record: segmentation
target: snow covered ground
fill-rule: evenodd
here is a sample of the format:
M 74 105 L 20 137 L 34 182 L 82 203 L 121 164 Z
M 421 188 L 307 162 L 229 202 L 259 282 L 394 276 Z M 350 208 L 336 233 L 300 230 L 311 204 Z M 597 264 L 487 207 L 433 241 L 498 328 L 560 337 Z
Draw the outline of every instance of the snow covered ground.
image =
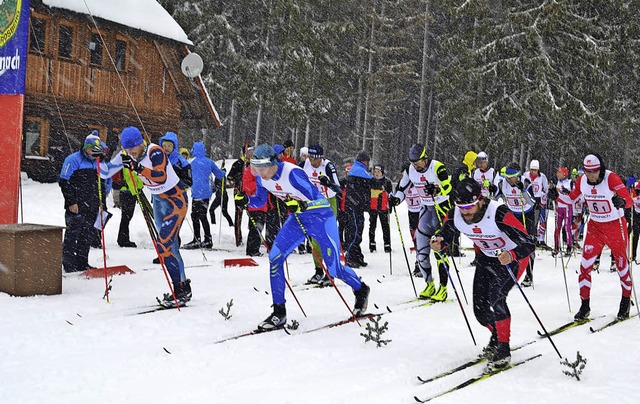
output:
M 411 309 L 399 304 L 414 297 L 396 225 L 392 219 L 393 272 L 390 276 L 388 253 L 365 254 L 370 266 L 357 271 L 372 288 L 368 310 L 378 312 L 389 306 L 394 312 L 381 317 L 390 324 L 385 336 L 393 342 L 379 349 L 359 335 L 365 330 L 354 324 L 303 334 L 307 330 L 349 317 L 348 312 L 332 288 L 303 290 L 300 286 L 314 272 L 310 255 L 293 255 L 288 259 L 290 280 L 309 318 L 304 318 L 288 291 L 288 320 L 299 320 L 300 328 L 288 335 L 281 331 L 215 344 L 217 340 L 254 329 L 270 312 L 268 258 L 257 258 L 260 267 L 223 268 L 223 259 L 243 256 L 245 247 L 234 247 L 232 229 L 225 225 L 213 228 L 216 251 L 182 251 L 195 298 L 186 309 L 135 315 L 168 289 L 160 267 L 151 263 L 155 255 L 139 210 L 131 223 L 131 234 L 139 249 L 120 249 L 115 241 L 121 212 L 108 202 L 114 216 L 106 230 L 108 265 L 128 264 L 137 274 L 113 277 L 110 305 L 103 300 L 104 280 L 88 280 L 78 274 L 64 275 L 62 296 L 13 297 L 0 293 L 1 332 L 0 401 L 10 403 L 316 403 L 412 403 L 414 395 L 425 397 L 439 393 L 480 372 L 481 365 L 426 385 L 419 385 L 415 376 L 429 377 L 474 357 L 488 341 L 489 333 L 474 320 L 472 307 L 463 304 L 478 345 L 474 347 L 457 302 Z M 562 355 L 575 361 L 577 350 L 589 360 L 579 382 L 564 375 L 558 357 L 548 341 L 542 339 L 512 354 L 514 361 L 540 352 L 543 357 L 434 401 L 444 403 L 472 402 L 477 403 L 513 402 L 524 403 L 640 403 L 638 334 L 640 322 L 635 318 L 593 335 L 586 325 L 553 337 Z M 535 289 L 524 289 L 534 308 L 549 330 L 570 320 L 561 266 L 546 252 L 538 252 L 535 270 Z M 64 225 L 62 196 L 57 184 L 42 184 L 23 181 L 24 223 Z M 604 271 L 593 274 L 592 316 L 608 315 L 591 324 L 602 324 L 617 313 L 620 294 L 618 275 L 608 272 L 608 251 L 603 260 Z M 517 289 L 508 296 L 512 317 L 512 346 L 537 338 L 538 323 Z M 580 258 L 571 258 L 567 274 L 572 308 L 575 313 L 579 305 L 577 273 Z M 469 250 L 466 257 L 456 261 L 469 300 L 473 275 Z M 405 205 L 398 210 L 405 240 L 409 238 Z M 228 322 L 217 312 L 233 298 L 232 317 Z M 91 250 L 90 263 L 102 266 L 102 250 Z M 181 232 L 184 243 L 192 240 L 192 228 L 185 222 Z M 354 297 L 343 283 L 338 286 L 351 306 Z M 416 286 L 422 290 L 423 281 L 416 278 Z

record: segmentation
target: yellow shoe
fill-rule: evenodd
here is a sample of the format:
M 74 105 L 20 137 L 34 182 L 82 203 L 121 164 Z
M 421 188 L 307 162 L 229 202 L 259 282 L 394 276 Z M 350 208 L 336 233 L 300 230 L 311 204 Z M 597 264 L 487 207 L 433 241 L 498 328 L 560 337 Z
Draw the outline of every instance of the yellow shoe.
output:
M 435 291 L 435 286 L 433 281 L 429 282 L 427 282 L 426 285 L 425 289 L 419 294 L 419 298 L 422 299 L 428 299 L 432 297 L 434 295 Z
M 436 293 L 431 296 L 431 299 L 435 301 L 441 302 L 446 300 L 447 296 L 447 286 L 440 285 Z

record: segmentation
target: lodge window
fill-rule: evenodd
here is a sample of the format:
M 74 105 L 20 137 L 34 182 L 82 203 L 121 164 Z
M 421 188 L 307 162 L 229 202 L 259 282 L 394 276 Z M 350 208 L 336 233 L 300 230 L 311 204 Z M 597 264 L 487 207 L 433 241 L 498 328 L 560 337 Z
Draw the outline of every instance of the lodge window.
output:
M 127 40 L 120 38 L 115 39 L 115 65 L 117 70 L 126 71 L 127 69 Z
M 103 43 L 101 37 L 98 33 L 92 33 L 91 37 L 91 41 L 89 45 L 89 48 L 91 52 L 90 57 L 90 63 L 94 65 L 102 65 L 103 57 Z
M 23 150 L 23 155 L 27 157 L 30 156 L 46 156 L 46 146 L 47 122 L 44 118 L 26 117 L 25 120 L 23 142 L 22 146 Z
M 69 59 L 73 58 L 74 36 L 74 30 L 72 26 L 61 24 L 58 30 L 58 53 L 59 57 Z
M 29 46 L 30 51 L 42 54 L 46 52 L 47 37 L 47 20 L 45 19 L 32 16 L 30 22 L 31 23 Z

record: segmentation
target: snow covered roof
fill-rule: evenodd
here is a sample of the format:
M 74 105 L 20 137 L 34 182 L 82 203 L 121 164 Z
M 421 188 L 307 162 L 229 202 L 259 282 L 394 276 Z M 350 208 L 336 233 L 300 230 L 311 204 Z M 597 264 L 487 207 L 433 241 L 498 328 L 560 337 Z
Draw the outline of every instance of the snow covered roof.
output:
M 185 32 L 164 8 L 155 0 L 42 0 L 45 5 L 84 14 L 90 14 L 95 17 L 110 21 L 187 44 L 192 45 Z

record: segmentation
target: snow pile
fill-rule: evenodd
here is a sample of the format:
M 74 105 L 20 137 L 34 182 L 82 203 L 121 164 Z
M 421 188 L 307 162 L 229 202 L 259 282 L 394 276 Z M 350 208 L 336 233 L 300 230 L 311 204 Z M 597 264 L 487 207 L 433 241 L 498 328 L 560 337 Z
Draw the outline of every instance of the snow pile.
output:
M 44 5 L 68 10 L 83 14 L 91 14 L 96 18 L 100 18 L 144 31 L 187 44 L 192 45 L 185 32 L 164 8 L 155 0 L 43 0 Z

